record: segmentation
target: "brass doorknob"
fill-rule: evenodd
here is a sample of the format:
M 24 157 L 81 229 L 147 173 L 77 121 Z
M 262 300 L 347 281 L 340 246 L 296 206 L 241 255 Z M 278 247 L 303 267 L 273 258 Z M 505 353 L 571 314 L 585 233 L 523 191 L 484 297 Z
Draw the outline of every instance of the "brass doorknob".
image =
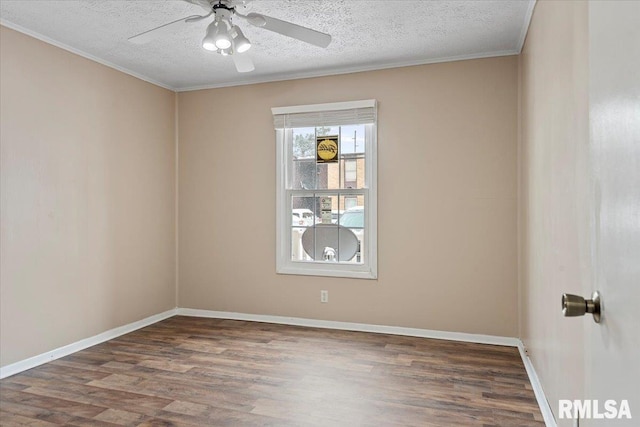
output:
M 580 296 L 571 294 L 562 294 L 562 312 L 565 317 L 583 316 L 587 313 L 592 313 L 595 323 L 600 323 L 601 315 L 601 300 L 599 291 L 594 291 L 591 299 L 587 300 Z

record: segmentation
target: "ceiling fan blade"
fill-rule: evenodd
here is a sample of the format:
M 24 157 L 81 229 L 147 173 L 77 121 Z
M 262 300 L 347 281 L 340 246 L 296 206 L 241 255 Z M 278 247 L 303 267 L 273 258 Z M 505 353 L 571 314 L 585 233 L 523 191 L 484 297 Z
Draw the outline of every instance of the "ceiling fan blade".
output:
M 255 0 L 231 0 L 230 5 L 230 6 L 235 7 L 243 7 Z
M 253 62 L 251 58 L 246 54 L 239 53 L 235 53 L 231 55 L 235 65 L 238 72 L 242 73 L 254 71 L 255 67 Z
M 201 7 L 208 12 L 211 11 L 212 7 L 208 0 L 184 0 L 189 3 L 194 4 Z
M 174 28 L 180 24 L 188 22 L 193 22 L 204 18 L 207 16 L 194 15 L 190 15 L 192 16 L 184 17 L 179 19 L 149 30 L 128 38 L 128 42 L 129 41 L 136 44 L 142 44 L 147 43 L 165 34 L 172 33 Z
M 321 47 L 325 48 L 331 43 L 331 35 L 308 28 L 257 13 L 248 13 L 245 18 L 248 22 L 255 26 L 293 38 Z
M 189 23 L 196 22 L 207 18 L 213 14 L 214 12 L 212 11 L 208 13 L 208 14 L 200 16 L 200 15 L 191 16 L 184 19 L 184 22 Z

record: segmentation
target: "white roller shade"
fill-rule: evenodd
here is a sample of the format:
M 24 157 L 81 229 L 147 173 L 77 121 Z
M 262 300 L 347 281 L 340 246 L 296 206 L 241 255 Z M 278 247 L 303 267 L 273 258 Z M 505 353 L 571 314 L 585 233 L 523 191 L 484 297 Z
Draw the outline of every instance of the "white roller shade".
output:
M 324 104 L 320 104 L 300 106 L 272 108 L 275 129 L 307 127 L 334 126 L 343 125 L 376 123 L 376 100 L 365 100 L 363 101 L 358 101 Z

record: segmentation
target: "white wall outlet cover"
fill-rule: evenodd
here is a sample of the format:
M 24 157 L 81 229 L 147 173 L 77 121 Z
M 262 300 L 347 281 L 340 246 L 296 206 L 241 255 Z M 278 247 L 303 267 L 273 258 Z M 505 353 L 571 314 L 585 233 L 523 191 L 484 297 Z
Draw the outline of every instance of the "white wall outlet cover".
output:
M 328 301 L 328 291 L 326 290 L 321 290 L 321 302 L 323 303 L 327 303 Z

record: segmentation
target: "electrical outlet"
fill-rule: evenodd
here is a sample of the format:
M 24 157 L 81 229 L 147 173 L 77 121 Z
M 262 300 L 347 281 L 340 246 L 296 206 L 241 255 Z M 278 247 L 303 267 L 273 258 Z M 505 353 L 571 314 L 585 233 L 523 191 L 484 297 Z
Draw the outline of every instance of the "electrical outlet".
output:
M 321 303 L 328 303 L 328 291 L 326 290 L 321 290 L 320 299 Z

